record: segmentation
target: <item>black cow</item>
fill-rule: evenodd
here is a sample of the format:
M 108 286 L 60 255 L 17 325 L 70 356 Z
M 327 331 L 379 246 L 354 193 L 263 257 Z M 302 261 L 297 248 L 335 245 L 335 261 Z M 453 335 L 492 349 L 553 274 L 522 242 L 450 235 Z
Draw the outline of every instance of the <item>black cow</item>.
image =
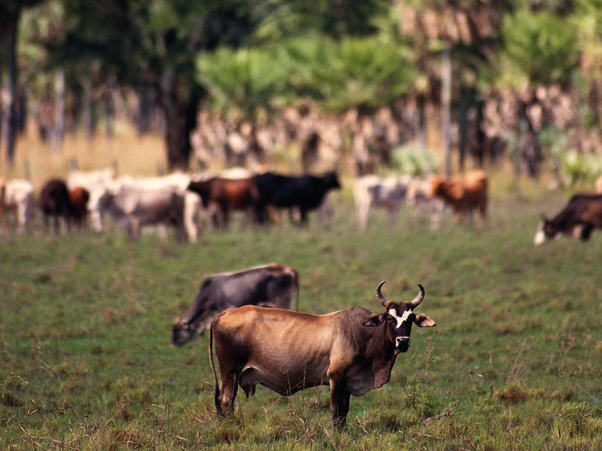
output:
M 179 347 L 194 339 L 201 331 L 208 327 L 215 316 L 230 307 L 239 307 L 245 305 L 253 305 L 286 309 L 290 308 L 293 293 L 296 289 L 296 301 L 298 310 L 299 296 L 299 279 L 298 272 L 292 267 L 275 263 L 262 266 L 258 266 L 235 272 L 227 272 L 210 275 L 202 282 L 200 291 L 193 304 L 183 318 L 178 317 L 173 325 L 172 346 Z
M 54 222 L 54 233 L 59 235 L 60 229 L 59 217 L 63 217 L 66 223 L 67 231 L 70 231 L 72 207 L 68 189 L 66 183 L 60 179 L 51 179 L 45 183 L 40 193 L 40 205 L 44 218 L 46 229 L 48 229 L 50 217 L 52 217 Z
M 255 176 L 259 196 L 259 200 L 256 205 L 256 214 L 260 222 L 265 222 L 266 216 L 266 207 L 270 205 L 279 208 L 298 209 L 300 214 L 300 220 L 303 225 L 307 221 L 307 212 L 317 209 L 323 202 L 329 190 L 341 188 L 336 172 L 330 172 L 321 177 L 309 175 L 305 175 L 297 177 L 282 175 L 269 172 Z
M 592 231 L 596 228 L 602 228 L 602 195 L 593 195 L 579 194 L 572 197 L 567 205 L 557 216 L 550 220 L 544 218 L 540 224 L 534 240 L 536 245 L 553 239 L 565 234 L 580 238 L 582 241 L 586 241 L 590 238 Z

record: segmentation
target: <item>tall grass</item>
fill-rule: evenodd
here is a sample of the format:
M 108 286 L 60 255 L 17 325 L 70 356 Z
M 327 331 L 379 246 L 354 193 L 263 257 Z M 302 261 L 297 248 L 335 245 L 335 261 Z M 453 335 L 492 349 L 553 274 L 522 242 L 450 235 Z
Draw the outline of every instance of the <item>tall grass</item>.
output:
M 388 228 L 384 212 L 372 212 L 365 233 L 358 232 L 349 187 L 332 195 L 337 214 L 326 224 L 312 217 L 309 227 L 301 230 L 287 223 L 269 228 L 252 229 L 236 221 L 229 232 L 204 235 L 197 245 L 178 244 L 171 235 L 166 243 L 149 233 L 133 244 L 117 231 L 100 236 L 84 233 L 62 236 L 18 236 L 0 243 L 0 430 L 0 449 L 23 450 L 229 449 L 512 450 L 596 450 L 602 448 L 602 266 L 602 234 L 597 234 L 586 244 L 564 238 L 535 248 L 532 243 L 540 212 L 552 214 L 564 203 L 564 195 L 545 192 L 535 184 L 523 184 L 520 200 L 503 172 L 494 176 L 491 214 L 484 230 L 450 223 L 448 215 L 439 230 L 433 231 L 427 217 L 404 210 L 394 228 Z M 414 329 L 410 351 L 399 356 L 388 385 L 352 400 L 346 431 L 334 432 L 328 410 L 328 387 L 312 388 L 286 399 L 260 386 L 253 398 L 239 397 L 234 418 L 218 420 L 213 403 L 214 384 L 208 362 L 206 333 L 193 343 L 177 350 L 169 347 L 171 322 L 190 306 L 205 275 L 272 261 L 293 265 L 301 274 L 301 310 L 318 314 L 359 304 L 376 312 L 381 308 L 372 293 L 380 280 L 388 280 L 382 291 L 389 299 L 412 299 L 420 282 L 427 292 L 420 309 L 437 321 L 436 329 Z
M 11 178 L 26 178 L 31 180 L 36 187 L 41 187 L 43 183 L 51 177 L 65 177 L 73 166 L 82 170 L 88 170 L 116 166 L 119 174 L 153 176 L 167 171 L 165 144 L 161 136 L 154 134 L 138 136 L 135 130 L 120 121 L 116 121 L 115 132 L 111 138 L 100 130 L 93 140 L 87 140 L 82 132 L 67 133 L 60 147 L 56 148 L 51 142 L 41 142 L 34 129 L 35 125 L 31 120 L 27 132 L 17 142 L 14 161 L 12 167 L 7 164 L 4 146 L 0 155 L 0 176 Z

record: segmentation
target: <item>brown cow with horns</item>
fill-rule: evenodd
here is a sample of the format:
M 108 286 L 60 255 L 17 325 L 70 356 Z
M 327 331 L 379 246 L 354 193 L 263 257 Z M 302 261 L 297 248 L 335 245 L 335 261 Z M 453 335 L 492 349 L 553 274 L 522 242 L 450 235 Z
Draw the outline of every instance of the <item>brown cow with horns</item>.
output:
M 385 313 L 373 314 L 360 306 L 323 315 L 313 315 L 278 309 L 250 306 L 228 309 L 216 317 L 211 324 L 209 347 L 211 366 L 216 383 L 215 402 L 218 414 L 233 412 L 238 386 L 242 387 L 247 397 L 254 394 L 256 385 L 260 384 L 286 397 L 308 387 L 330 385 L 330 409 L 335 429 L 342 429 L 345 425 L 351 395 L 360 396 L 387 383 L 397 354 L 408 351 L 412 322 L 421 327 L 435 327 L 435 322 L 424 314 L 413 314 L 424 298 L 424 288 L 419 283 L 420 293 L 411 301 L 401 302 L 389 301 L 380 293 L 384 280 L 376 289 L 376 295 L 385 309 Z M 218 383 L 213 358 L 213 342 L 222 380 Z

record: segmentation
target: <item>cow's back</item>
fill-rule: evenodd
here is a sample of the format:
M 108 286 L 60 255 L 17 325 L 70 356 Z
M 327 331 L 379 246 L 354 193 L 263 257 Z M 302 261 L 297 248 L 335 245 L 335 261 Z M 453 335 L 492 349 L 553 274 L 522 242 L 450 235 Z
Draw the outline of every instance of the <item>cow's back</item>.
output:
M 587 223 L 591 224 L 595 227 L 600 228 L 602 227 L 602 195 L 593 195 L 579 194 L 572 197 L 568 205 L 559 216 L 563 216 L 565 220 L 568 220 L 572 222 Z

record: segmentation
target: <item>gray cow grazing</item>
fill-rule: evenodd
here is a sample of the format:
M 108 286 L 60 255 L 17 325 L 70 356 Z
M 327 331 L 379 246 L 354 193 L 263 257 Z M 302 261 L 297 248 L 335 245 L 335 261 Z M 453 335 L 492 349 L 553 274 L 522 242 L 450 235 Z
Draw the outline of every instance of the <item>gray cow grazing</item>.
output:
M 228 308 L 246 305 L 251 305 L 289 309 L 294 291 L 296 291 L 296 307 L 298 311 L 299 297 L 299 276 L 297 271 L 292 267 L 275 263 L 253 267 L 240 271 L 219 273 L 208 276 L 201 284 L 200 292 L 184 317 L 178 317 L 173 326 L 171 347 L 179 347 L 193 340 L 196 336 L 210 325 L 212 320 L 220 313 Z

